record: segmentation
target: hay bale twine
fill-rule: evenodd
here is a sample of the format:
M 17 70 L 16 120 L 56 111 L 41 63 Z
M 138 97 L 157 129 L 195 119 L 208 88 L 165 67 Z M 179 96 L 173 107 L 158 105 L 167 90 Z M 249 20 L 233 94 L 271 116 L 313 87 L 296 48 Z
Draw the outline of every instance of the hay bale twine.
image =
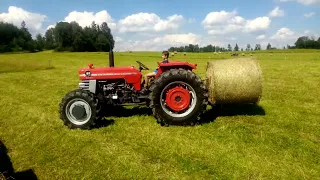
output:
M 262 75 L 260 67 L 257 60 L 252 58 L 238 58 L 236 59 L 220 60 L 209 62 L 207 63 L 206 82 L 207 87 L 209 91 L 209 101 L 213 104 L 241 104 L 258 103 L 262 95 Z

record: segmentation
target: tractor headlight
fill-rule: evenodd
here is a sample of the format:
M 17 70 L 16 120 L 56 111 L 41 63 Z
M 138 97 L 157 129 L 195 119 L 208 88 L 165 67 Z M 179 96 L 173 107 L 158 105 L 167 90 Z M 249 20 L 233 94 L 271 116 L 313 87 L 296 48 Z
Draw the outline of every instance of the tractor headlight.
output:
M 88 78 L 89 77 L 91 76 L 91 72 L 90 71 L 86 71 L 85 74 Z

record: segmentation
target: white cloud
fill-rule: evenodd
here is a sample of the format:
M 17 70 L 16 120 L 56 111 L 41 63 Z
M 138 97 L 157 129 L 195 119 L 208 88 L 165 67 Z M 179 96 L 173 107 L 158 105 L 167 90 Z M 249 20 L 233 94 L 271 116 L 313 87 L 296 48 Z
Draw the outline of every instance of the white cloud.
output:
M 276 7 L 270 12 L 269 13 L 269 17 L 280 17 L 284 16 L 284 12 L 285 11 L 281 10 L 278 6 Z
M 208 31 L 208 34 L 213 35 L 220 35 L 225 34 L 236 31 L 241 30 L 245 24 L 245 19 L 239 16 L 236 16 L 237 12 L 235 11 L 231 12 L 222 11 L 218 12 L 210 12 L 202 22 L 203 27 Z
M 202 36 L 191 33 L 186 33 L 188 34 L 168 34 L 163 36 L 150 39 L 146 40 L 141 40 L 133 41 L 129 40 L 125 41 L 118 41 L 115 46 L 117 46 L 114 48 L 118 51 L 127 50 L 137 51 L 142 50 L 153 51 L 157 51 L 167 49 L 172 46 L 184 46 L 190 44 L 200 44 L 202 39 Z
M 50 25 L 45 29 L 47 30 L 55 27 L 55 25 Z
M 93 21 L 99 25 L 104 22 L 107 22 L 109 27 L 111 28 L 112 32 L 119 32 L 123 33 L 134 32 L 161 32 L 174 29 L 178 29 L 184 21 L 183 15 L 173 15 L 166 18 L 168 19 L 162 19 L 157 15 L 153 13 L 139 13 L 127 16 L 127 17 L 116 22 L 106 10 L 104 10 L 96 13 L 84 11 L 85 12 L 81 12 L 75 11 L 71 12 L 65 17 L 63 21 L 68 22 L 76 21 L 81 27 L 90 26 Z M 54 25 L 50 25 L 47 29 L 56 26 Z
M 259 17 L 253 20 L 247 20 L 247 22 L 244 28 L 244 31 L 247 32 L 258 32 L 268 29 L 271 23 L 271 20 L 267 17 Z
M 234 17 L 237 13 L 236 11 L 231 12 L 227 12 L 223 10 L 219 12 L 211 12 L 208 14 L 207 15 L 203 22 L 202 22 L 204 26 L 210 27 L 210 25 L 215 24 L 213 25 L 218 25 L 223 24 L 227 21 Z
M 297 38 L 296 32 L 295 34 L 292 30 L 291 30 L 285 27 L 282 28 L 277 31 L 277 33 L 270 37 L 270 39 L 275 40 L 296 40 Z
M 282 48 L 282 47 L 288 45 L 286 44 L 293 45 L 299 37 L 304 36 L 314 37 L 316 40 L 319 36 L 319 34 L 313 32 L 308 30 L 306 30 L 302 32 L 294 32 L 294 31 L 289 29 L 289 28 L 284 27 L 282 28 L 281 28 L 273 35 L 268 38 L 270 39 L 265 39 L 264 42 L 266 42 L 271 43 L 271 44 L 273 47 Z
M 116 43 L 115 50 L 145 50 L 160 51 L 168 48 L 172 46 L 184 46 L 190 44 L 199 44 L 199 46 L 205 46 L 209 44 L 222 47 L 226 47 L 227 44 L 232 44 L 233 48 L 236 42 L 241 47 L 246 47 L 246 43 L 256 44 L 255 40 L 260 42 L 258 43 L 269 42 L 273 45 L 275 44 L 284 45 L 294 43 L 299 36 L 303 35 L 303 31 L 299 34 L 285 27 L 278 30 L 275 34 L 268 38 L 264 31 L 268 29 L 271 23 L 271 17 L 276 17 L 283 16 L 284 12 L 278 7 L 269 12 L 269 17 L 259 17 L 251 19 L 246 19 L 242 17 L 235 11 L 228 12 L 222 11 L 208 13 L 204 20 L 202 21 L 202 25 L 209 35 L 199 35 L 191 33 L 181 34 L 176 34 L 174 30 L 179 29 L 184 22 L 191 23 L 195 22 L 194 18 L 186 19 L 181 15 L 176 14 L 165 18 L 159 16 L 153 13 L 139 13 L 130 15 L 119 20 L 113 19 L 111 15 L 105 10 L 98 12 L 85 12 L 73 11 L 66 15 L 61 21 L 69 22 L 74 21 L 78 22 L 81 27 L 90 26 L 93 20 L 99 25 L 103 22 L 107 22 L 112 31 Z M 18 26 L 20 26 L 22 20 L 25 20 L 30 32 L 34 34 L 46 30 L 42 26 L 47 17 L 44 15 L 33 13 L 10 5 L 8 12 L 0 13 L 0 21 L 3 20 L 7 22 L 11 22 Z M 139 34 L 130 37 L 134 39 L 128 39 L 128 32 L 135 32 Z M 308 13 L 304 16 L 309 17 L 316 15 L 315 13 Z M 309 31 L 305 31 L 304 34 L 313 34 Z M 47 29 L 56 26 L 50 24 Z M 229 34 L 224 36 L 214 36 L 227 34 Z M 239 32 L 245 33 L 240 35 Z
M 210 12 L 205 18 L 202 22 L 203 27 L 207 30 L 208 34 L 213 35 L 220 35 L 229 33 L 237 31 L 247 32 L 250 33 L 259 32 L 265 30 L 270 27 L 269 26 L 271 22 L 271 20 L 267 17 L 259 17 L 255 19 L 251 20 L 247 20 L 240 16 L 237 16 L 237 12 L 236 11 L 228 12 L 221 10 L 223 11 L 217 12 Z
M 312 5 L 320 5 L 320 0 L 280 0 L 280 2 L 289 2 L 293 1 L 307 6 Z
M 315 12 L 312 12 L 304 14 L 305 17 L 309 18 L 315 15 Z
M 266 38 L 266 36 L 264 35 L 260 35 L 255 38 L 258 40 L 262 40 Z
M 191 33 L 187 33 L 189 34 L 169 34 L 162 36 L 164 37 L 159 38 L 155 38 L 154 41 L 155 43 L 159 43 L 165 45 L 175 45 L 173 44 L 182 45 L 187 45 L 191 43 L 192 44 L 199 44 L 201 40 L 201 37 L 202 36 Z
M 0 21 L 11 23 L 20 28 L 22 20 L 23 21 L 25 21 L 26 25 L 26 26 L 29 30 L 30 33 L 34 36 L 42 31 L 42 26 L 43 22 L 47 19 L 47 16 L 41 14 L 35 13 L 30 12 L 18 7 L 12 6 L 10 6 L 7 13 L 1 13 L 0 16 Z
M 184 19 L 182 15 L 173 15 L 166 18 L 168 19 L 162 19 L 157 15 L 153 13 L 144 13 L 140 12 L 142 13 L 133 14 L 123 19 L 119 19 L 118 26 L 119 32 L 123 33 L 130 32 L 159 32 L 178 29 L 180 26 L 184 21 Z
M 122 42 L 124 40 L 120 37 L 116 36 L 114 38 L 115 42 Z
M 288 28 L 285 27 L 281 28 L 273 35 L 268 39 L 272 46 L 280 48 L 287 45 L 287 44 L 291 45 L 295 45 L 294 44 L 299 37 L 303 36 L 307 36 L 316 38 L 320 36 L 319 35 L 308 30 L 306 30 L 302 32 L 294 32 L 294 31 L 289 29 L 289 28 Z
M 225 41 L 220 36 L 219 38 L 211 36 L 204 36 L 191 33 L 188 33 L 184 34 L 169 34 L 149 39 L 143 40 L 135 40 L 137 41 L 129 40 L 124 40 L 120 42 L 116 42 L 115 46 L 115 50 L 118 51 L 125 51 L 129 50 L 134 51 L 160 51 L 165 50 L 173 46 L 176 47 L 183 46 L 187 46 L 190 44 L 197 44 L 201 47 L 211 44 L 215 46 L 225 47 Z
M 320 37 L 318 33 L 316 33 L 313 31 L 309 30 L 305 30 L 303 33 L 299 34 L 299 38 L 301 36 L 306 36 L 313 37 L 317 39 Z
M 106 10 L 102 10 L 104 11 L 96 12 L 98 13 L 84 11 L 84 12 L 73 11 L 68 14 L 62 21 L 63 22 L 69 22 L 69 23 L 73 21 L 77 22 L 81 27 L 91 26 L 91 25 L 94 20 L 96 24 L 100 25 L 104 22 L 107 22 L 108 25 L 111 30 L 112 31 L 116 31 L 117 26 L 115 21 L 111 16 Z M 51 28 L 54 28 L 56 24 L 52 25 L 47 26 L 47 30 Z
M 85 11 L 83 12 L 73 11 L 68 14 L 69 15 L 64 18 L 64 21 L 69 22 L 76 21 L 81 27 L 90 26 L 93 21 L 95 21 L 95 23 L 100 25 L 101 24 L 104 22 L 107 22 L 109 27 L 113 30 L 116 28 L 116 24 L 114 20 L 109 13 L 105 10 L 95 13 L 93 12 L 89 12 Z
M 223 38 L 225 37 L 217 36 L 202 36 L 200 41 L 199 46 L 206 46 L 210 44 L 215 46 L 219 46 L 222 47 L 226 45 L 227 43 L 227 41 Z

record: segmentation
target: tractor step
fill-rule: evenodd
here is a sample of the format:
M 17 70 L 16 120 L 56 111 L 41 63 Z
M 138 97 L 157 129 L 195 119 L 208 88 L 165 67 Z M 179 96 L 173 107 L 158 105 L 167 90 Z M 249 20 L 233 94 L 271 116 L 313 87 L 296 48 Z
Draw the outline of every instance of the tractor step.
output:
M 138 98 L 141 99 L 147 99 L 148 97 L 148 95 L 139 95 Z
M 145 103 L 147 102 L 144 102 L 140 103 L 130 103 L 120 104 L 117 106 L 139 106 L 147 104 Z

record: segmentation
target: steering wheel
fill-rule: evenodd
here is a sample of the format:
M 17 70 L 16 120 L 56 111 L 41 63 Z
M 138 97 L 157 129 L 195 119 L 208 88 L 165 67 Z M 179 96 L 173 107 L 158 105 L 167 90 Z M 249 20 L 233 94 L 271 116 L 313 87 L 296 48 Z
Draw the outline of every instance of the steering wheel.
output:
M 140 69 L 143 70 L 144 69 L 145 70 L 149 70 L 149 68 L 145 66 L 145 65 L 138 61 L 135 61 L 140 65 Z M 141 67 L 142 67 L 142 68 L 141 69 Z

